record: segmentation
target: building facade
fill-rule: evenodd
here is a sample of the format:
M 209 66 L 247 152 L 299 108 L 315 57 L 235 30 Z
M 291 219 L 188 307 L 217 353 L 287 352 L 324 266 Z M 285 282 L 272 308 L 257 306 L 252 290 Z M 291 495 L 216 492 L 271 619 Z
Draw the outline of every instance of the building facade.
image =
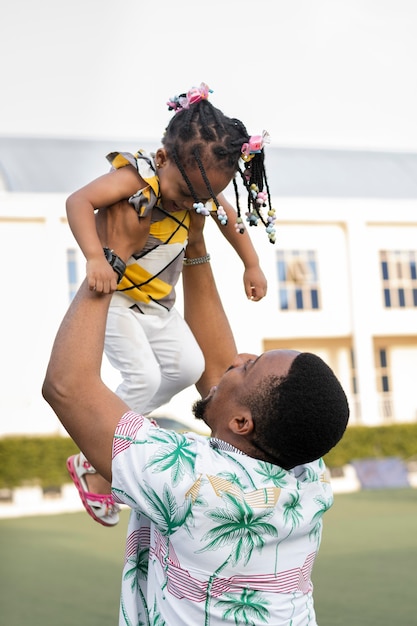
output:
M 262 226 L 249 229 L 268 283 L 268 294 L 260 303 L 248 302 L 243 291 L 243 265 L 211 220 L 206 225 L 206 240 L 219 290 L 236 336 L 239 351 L 254 352 L 281 347 L 317 353 L 335 370 L 347 393 L 351 408 L 351 424 L 376 425 L 417 420 L 417 393 L 414 382 L 417 358 L 417 155 L 316 150 L 300 150 L 268 147 L 266 161 L 272 198 L 277 214 L 277 243 L 271 246 Z M 71 234 L 65 216 L 65 197 L 73 190 L 106 171 L 105 154 L 115 149 L 136 150 L 132 145 L 120 142 L 0 138 L 0 243 L 3 256 L 3 289 L 0 331 L 2 362 L 0 405 L 0 436 L 19 433 L 23 434 L 63 432 L 58 421 L 41 396 L 41 386 L 56 330 L 85 272 L 85 262 Z M 189 407 L 197 392 L 190 387 L 157 412 L 194 425 Z M 104 359 L 103 376 L 111 388 L 116 388 L 118 376 Z M 179 283 L 177 307 L 182 311 L 182 295 Z

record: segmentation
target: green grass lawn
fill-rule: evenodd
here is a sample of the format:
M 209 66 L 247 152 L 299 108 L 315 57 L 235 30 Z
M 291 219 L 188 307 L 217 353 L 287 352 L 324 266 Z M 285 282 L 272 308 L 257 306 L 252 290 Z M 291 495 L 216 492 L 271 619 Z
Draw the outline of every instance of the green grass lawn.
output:
M 360 491 L 354 494 L 336 495 L 334 505 L 325 517 L 322 544 L 313 573 L 317 617 L 320 626 L 410 626 L 417 623 L 417 489 L 393 489 L 387 490 Z
M 7 626 L 115 626 L 117 622 L 120 578 L 128 513 L 125 509 L 119 526 L 109 529 L 99 526 L 83 513 L 4 520 L 0 520 L 0 605 L 1 623 Z M 336 495 L 334 507 L 326 514 L 322 545 L 313 573 L 317 617 L 320 626 L 410 626 L 417 623 L 417 572 L 417 489 L 363 491 L 354 494 Z

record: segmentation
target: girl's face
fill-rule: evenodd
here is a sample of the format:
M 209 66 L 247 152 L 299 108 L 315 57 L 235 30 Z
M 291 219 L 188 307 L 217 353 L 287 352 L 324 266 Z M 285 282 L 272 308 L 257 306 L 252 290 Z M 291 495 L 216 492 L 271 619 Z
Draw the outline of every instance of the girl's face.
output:
M 155 161 L 160 166 L 157 168 L 160 184 L 160 191 L 164 209 L 169 212 L 173 212 L 183 210 L 191 210 L 195 201 L 190 191 L 186 182 L 174 161 L 170 159 L 166 156 L 165 150 L 161 149 L 157 151 Z M 211 195 L 203 179 L 200 171 L 197 165 L 192 169 L 186 169 L 186 173 L 197 197 L 199 202 L 205 203 L 211 200 Z M 207 169 L 206 174 L 211 186 L 213 193 L 217 196 L 226 188 L 232 177 L 221 170 L 217 169 Z

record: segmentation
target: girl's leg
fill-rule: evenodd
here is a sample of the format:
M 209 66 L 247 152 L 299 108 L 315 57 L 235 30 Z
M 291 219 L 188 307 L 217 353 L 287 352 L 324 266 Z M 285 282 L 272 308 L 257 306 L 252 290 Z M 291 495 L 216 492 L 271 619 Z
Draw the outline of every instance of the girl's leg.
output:
M 204 360 L 203 355 L 190 329 L 185 321 L 175 308 L 161 315 L 142 315 L 142 324 L 153 353 L 160 367 L 161 382 L 158 389 L 148 404 L 148 412 L 156 409 L 170 400 L 173 396 L 194 383 L 200 378 L 204 370 Z
M 160 366 L 153 352 L 153 348 L 149 340 L 147 327 L 144 323 L 144 319 L 149 317 L 131 309 L 123 307 L 111 306 L 109 310 L 106 327 L 104 350 L 109 361 L 114 368 L 120 372 L 122 380 L 115 392 L 133 410 L 143 414 L 149 413 L 149 406 L 161 383 L 161 377 Z

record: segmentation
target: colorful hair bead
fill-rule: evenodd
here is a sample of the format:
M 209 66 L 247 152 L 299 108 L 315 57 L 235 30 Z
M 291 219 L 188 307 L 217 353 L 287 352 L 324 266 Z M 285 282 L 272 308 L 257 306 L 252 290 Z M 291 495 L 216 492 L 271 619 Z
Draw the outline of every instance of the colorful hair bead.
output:
M 246 220 L 249 224 L 249 226 L 257 226 L 258 222 L 259 222 L 259 218 L 255 213 L 251 212 L 247 212 L 246 215 Z
M 236 220 L 235 226 L 235 230 L 239 233 L 244 235 L 245 229 L 242 218 L 239 215 Z
M 196 202 L 193 204 L 193 208 L 197 211 L 196 212 L 205 216 L 207 216 L 209 215 L 209 211 L 205 205 L 201 202 Z
M 220 222 L 223 226 L 227 224 L 228 220 L 227 214 L 226 213 L 222 205 L 218 205 L 217 208 L 217 217 Z

